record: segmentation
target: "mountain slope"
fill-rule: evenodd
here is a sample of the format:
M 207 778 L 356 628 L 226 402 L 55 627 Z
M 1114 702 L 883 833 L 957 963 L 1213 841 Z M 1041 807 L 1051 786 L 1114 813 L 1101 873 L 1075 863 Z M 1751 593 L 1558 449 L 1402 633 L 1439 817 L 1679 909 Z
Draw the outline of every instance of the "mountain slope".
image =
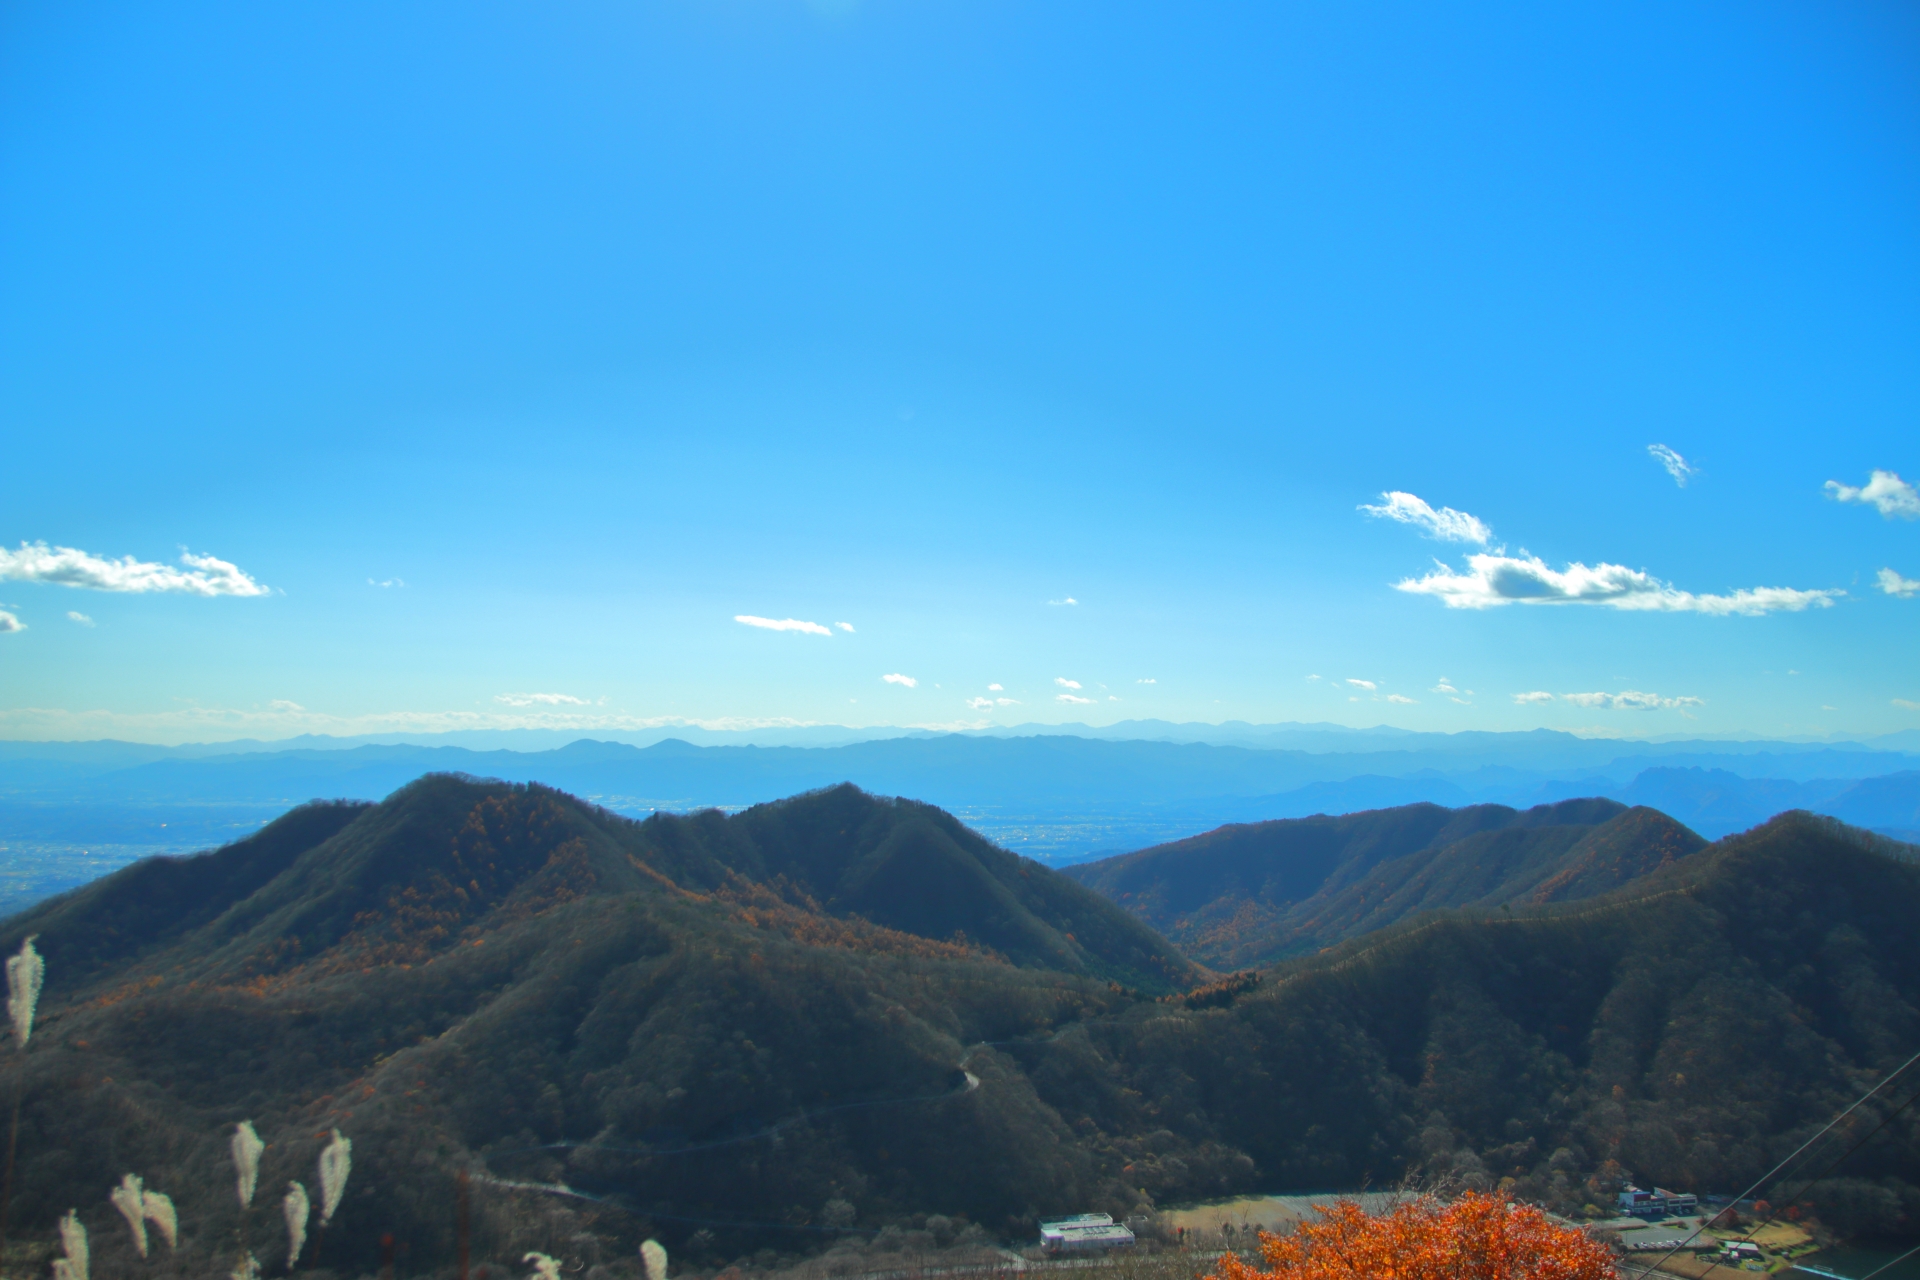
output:
M 466 1172 L 477 1261 L 506 1266 L 532 1247 L 563 1254 L 574 1269 L 659 1235 L 686 1269 L 713 1270 L 765 1248 L 793 1252 L 937 1212 L 1021 1238 L 1042 1213 L 1148 1211 L 1154 1203 L 1273 1188 L 1353 1186 L 1426 1162 L 1576 1211 L 1627 1172 L 1698 1190 L 1736 1189 L 1786 1153 L 1842 1102 L 1920 1045 L 1920 876 L 1903 851 L 1801 814 L 1686 857 L 1597 899 L 1425 916 L 1264 973 L 1256 984 L 1153 1000 L 1106 979 L 1098 929 L 1124 916 L 1026 862 L 985 857 L 945 814 L 837 790 L 725 815 L 628 823 L 546 789 L 433 777 L 358 815 L 194 928 L 128 917 L 119 878 L 0 927 L 0 948 L 38 931 L 49 952 L 48 986 L 30 1051 L 0 1061 L 23 1098 L 14 1237 L 44 1240 L 70 1205 L 94 1231 L 96 1274 L 130 1273 L 136 1264 L 105 1191 L 131 1169 L 180 1206 L 181 1251 L 141 1265 L 143 1275 L 203 1275 L 226 1268 L 242 1235 L 270 1267 L 280 1257 L 271 1206 L 242 1219 L 225 1150 L 234 1122 L 251 1118 L 267 1141 L 262 1192 L 311 1177 L 317 1152 L 336 1126 L 353 1139 L 353 1181 L 311 1264 L 337 1273 L 378 1267 L 381 1236 L 408 1242 L 415 1271 L 450 1268 Z M 1920 1134 L 1897 1127 L 1846 1169 L 1894 1197 L 1920 1193 Z M 1600 876 L 1641 845 L 1615 817 L 1563 850 L 1562 868 Z M 1573 823 L 1447 812 L 1413 816 L 1426 831 L 1556 830 Z M 110 907 L 147 944 L 91 972 L 87 942 Z M 1038 956 L 1023 967 L 976 935 L 994 930 Z M 1394 824 L 1371 818 L 1373 867 Z M 301 845 L 294 820 L 272 837 Z M 963 917 L 966 940 L 937 932 Z
M 1239 967 L 1326 945 L 1425 911 L 1467 905 L 1557 901 L 1602 892 L 1705 846 L 1699 837 L 1651 809 L 1628 809 L 1605 799 L 1580 799 L 1518 811 L 1492 804 L 1449 810 L 1430 805 L 1222 828 L 1193 839 L 1066 869 L 1065 874 L 1105 894 L 1215 968 Z

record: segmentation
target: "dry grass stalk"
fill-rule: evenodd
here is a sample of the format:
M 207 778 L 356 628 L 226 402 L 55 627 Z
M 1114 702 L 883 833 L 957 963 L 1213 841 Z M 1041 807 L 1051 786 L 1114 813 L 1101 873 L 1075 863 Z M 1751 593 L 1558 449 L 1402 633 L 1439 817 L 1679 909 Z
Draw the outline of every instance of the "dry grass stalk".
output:
M 668 1259 L 666 1249 L 656 1240 L 650 1239 L 641 1245 L 640 1252 L 644 1266 L 647 1280 L 666 1280 Z
M 558 1260 L 548 1255 L 537 1252 L 527 1252 L 522 1261 L 532 1263 L 535 1268 L 534 1276 L 529 1280 L 560 1280 L 560 1265 Z
M 261 1273 L 259 1264 L 255 1256 L 250 1251 L 245 1256 L 239 1268 L 229 1274 L 231 1280 L 259 1280 Z
M 77 1218 L 77 1211 L 72 1210 L 60 1220 L 59 1226 L 65 1257 L 53 1261 L 54 1280 L 89 1280 L 89 1247 L 86 1229 Z
M 178 1221 L 175 1208 L 169 1196 L 147 1189 L 142 1196 L 142 1216 L 157 1228 L 170 1250 L 177 1248 Z
M 249 1208 L 256 1192 L 259 1160 L 267 1145 L 259 1139 L 250 1120 L 239 1122 L 231 1141 L 231 1151 L 237 1173 L 237 1190 L 240 1203 L 243 1209 Z
M 289 1191 L 283 1199 L 283 1211 L 289 1236 L 288 1269 L 292 1269 L 304 1246 L 311 1209 L 309 1197 L 302 1183 L 289 1182 Z
M 44 981 L 45 961 L 32 946 L 38 934 L 26 938 L 18 954 L 8 959 L 6 967 L 8 986 L 8 1011 L 19 1047 L 24 1051 L 30 1039 L 38 1000 Z
M 333 1129 L 331 1142 L 322 1151 L 319 1158 L 319 1171 L 322 1193 L 321 1226 L 326 1226 L 337 1211 L 351 1170 L 351 1140 L 344 1137 L 338 1129 Z
M 129 1173 L 124 1175 L 122 1183 L 111 1191 L 110 1200 L 126 1221 L 133 1236 L 135 1248 L 141 1258 L 145 1259 L 148 1255 L 148 1241 L 143 1206 L 143 1181 L 137 1174 Z

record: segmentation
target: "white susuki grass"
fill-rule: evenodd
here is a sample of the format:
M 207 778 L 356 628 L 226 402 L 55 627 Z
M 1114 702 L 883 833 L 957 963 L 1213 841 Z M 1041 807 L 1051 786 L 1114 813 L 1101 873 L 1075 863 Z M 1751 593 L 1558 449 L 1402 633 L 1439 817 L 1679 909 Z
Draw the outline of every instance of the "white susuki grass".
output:
M 31 1035 L 38 999 L 44 982 L 45 962 L 32 945 L 38 935 L 32 935 L 25 939 L 18 954 L 7 959 L 8 1011 L 18 1045 L 22 1050 L 26 1048 Z
M 230 1280 L 260 1280 L 261 1270 L 257 1259 L 250 1251 L 244 1258 L 239 1268 L 229 1273 Z
M 237 1172 L 237 1192 L 242 1209 L 249 1209 L 256 1192 L 259 1160 L 267 1145 L 259 1139 L 250 1120 L 238 1123 L 230 1144 L 232 1156 Z
M 538 1252 L 527 1252 L 522 1261 L 534 1264 L 535 1271 L 530 1280 L 560 1280 L 560 1265 L 558 1260 L 548 1255 Z
M 177 1248 L 178 1222 L 175 1208 L 169 1196 L 146 1189 L 142 1196 L 142 1216 L 154 1225 L 171 1250 Z
M 668 1259 L 666 1250 L 657 1240 L 649 1239 L 641 1245 L 640 1251 L 646 1274 L 647 1280 L 666 1280 Z
M 295 1181 L 289 1183 L 289 1191 L 283 1199 L 283 1212 L 289 1236 L 288 1258 L 287 1267 L 291 1271 L 304 1246 L 311 1209 L 308 1194 L 302 1183 Z
M 351 1141 L 343 1136 L 338 1129 L 333 1129 L 331 1142 L 322 1151 L 319 1158 L 319 1172 L 322 1194 L 321 1225 L 325 1227 L 337 1211 L 351 1170 Z
M 110 1192 L 110 1201 L 125 1219 L 132 1234 L 136 1250 L 143 1260 L 148 1256 L 148 1240 L 143 1205 L 143 1181 L 137 1174 L 129 1173 L 124 1176 L 122 1182 Z
M 72 1210 L 58 1222 L 65 1256 L 53 1262 L 54 1280 L 89 1280 L 89 1247 L 86 1229 L 77 1217 L 77 1211 Z

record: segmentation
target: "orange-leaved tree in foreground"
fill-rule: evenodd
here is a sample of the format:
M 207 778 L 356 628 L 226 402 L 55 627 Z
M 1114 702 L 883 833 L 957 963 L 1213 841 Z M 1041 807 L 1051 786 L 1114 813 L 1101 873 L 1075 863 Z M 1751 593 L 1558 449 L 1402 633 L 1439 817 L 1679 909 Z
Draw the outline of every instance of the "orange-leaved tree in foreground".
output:
M 1210 1280 L 1610 1280 L 1615 1276 L 1612 1251 L 1577 1229 L 1554 1224 L 1542 1211 L 1486 1193 L 1468 1193 L 1447 1204 L 1427 1196 L 1414 1199 L 1380 1216 L 1369 1215 L 1351 1201 L 1319 1206 L 1321 1220 L 1301 1224 L 1290 1237 L 1260 1236 L 1265 1270 L 1226 1253 Z

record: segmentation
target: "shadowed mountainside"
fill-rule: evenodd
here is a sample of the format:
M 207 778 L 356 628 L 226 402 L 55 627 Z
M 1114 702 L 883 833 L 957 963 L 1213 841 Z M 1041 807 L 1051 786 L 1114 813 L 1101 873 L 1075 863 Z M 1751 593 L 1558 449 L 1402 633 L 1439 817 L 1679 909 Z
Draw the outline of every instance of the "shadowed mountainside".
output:
M 1264 973 L 1156 999 L 1115 976 L 1163 966 L 1200 978 L 1144 926 L 1075 885 L 979 841 L 937 810 L 836 788 L 744 812 L 626 822 L 548 788 L 427 777 L 376 806 L 309 806 L 215 855 L 147 863 L 4 924 L 0 948 L 39 933 L 49 980 L 31 1050 L 2 1064 L 23 1097 L 15 1237 L 45 1239 L 70 1205 L 93 1230 L 98 1275 L 135 1266 L 106 1190 L 131 1169 L 180 1206 L 181 1250 L 140 1265 L 157 1277 L 225 1269 L 242 1233 L 270 1269 L 281 1256 L 272 1206 L 241 1219 L 225 1147 L 235 1121 L 252 1119 L 266 1140 L 262 1193 L 310 1175 L 332 1127 L 353 1138 L 353 1180 L 313 1264 L 333 1271 L 376 1267 L 383 1235 L 407 1242 L 418 1270 L 452 1264 L 459 1171 L 470 1174 L 475 1257 L 505 1263 L 529 1248 L 626 1254 L 655 1234 L 690 1268 L 715 1268 L 766 1246 L 790 1251 L 934 1212 L 1023 1237 L 1037 1216 L 1071 1210 L 1148 1211 L 1154 1203 L 1264 1189 L 1358 1185 L 1425 1163 L 1575 1210 L 1630 1172 L 1696 1190 L 1725 1189 L 1764 1170 L 1863 1085 L 1920 1045 L 1920 877 L 1901 848 L 1804 815 L 1789 815 L 1590 900 L 1427 916 Z M 1899 1128 L 1847 1169 L 1896 1205 L 1920 1200 L 1919 1134 Z M 1580 825 L 1444 813 L 1416 815 L 1432 837 Z M 1615 814 L 1565 850 L 1558 875 L 1615 875 L 1604 841 L 1567 854 L 1627 815 Z M 1376 866 L 1413 839 L 1370 818 Z
M 1558 902 L 1608 891 L 1704 847 L 1704 840 L 1655 810 L 1625 807 L 1606 799 L 1581 799 L 1521 811 L 1486 804 L 1453 810 L 1425 804 L 1353 814 L 1227 826 L 1194 838 L 1066 869 L 1063 873 L 1106 895 L 1173 939 L 1188 953 L 1217 968 L 1236 968 L 1314 949 L 1438 908 Z

